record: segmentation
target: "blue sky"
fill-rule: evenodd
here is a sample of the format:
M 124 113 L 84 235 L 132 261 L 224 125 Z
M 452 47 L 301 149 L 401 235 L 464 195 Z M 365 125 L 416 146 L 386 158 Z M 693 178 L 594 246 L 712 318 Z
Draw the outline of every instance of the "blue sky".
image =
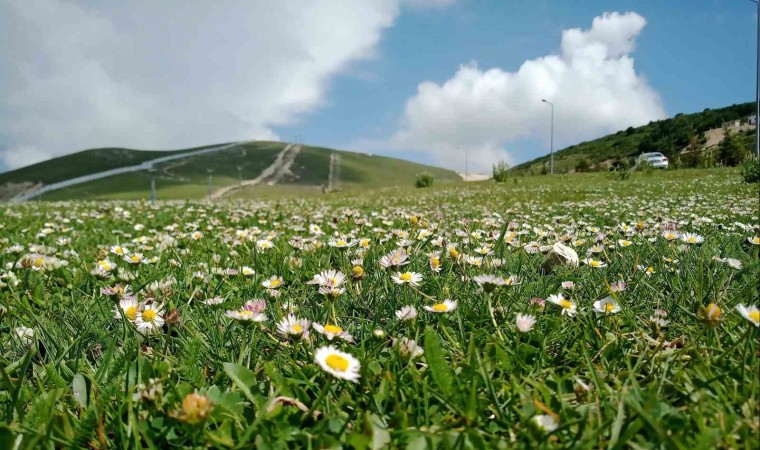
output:
M 0 171 L 89 148 L 115 146 L 148 149 L 174 149 L 241 139 L 277 139 L 289 141 L 300 135 L 309 144 L 383 154 L 460 169 L 461 147 L 469 150 L 472 170 L 486 171 L 494 161 L 522 162 L 548 152 L 549 107 L 539 101 L 545 96 L 556 104 L 555 149 L 663 117 L 753 100 L 755 92 L 756 5 L 748 0 L 609 0 L 603 1 L 513 0 L 295 0 L 288 2 L 233 0 L 223 3 L 166 1 L 103 2 L 94 0 L 0 0 L 0 40 L 14 43 L 0 53 Z
M 332 147 L 362 150 L 356 146 L 365 137 L 381 139 L 394 131 L 403 112 L 404 101 L 415 94 L 418 83 L 425 79 L 443 83 L 461 65 L 475 59 L 482 68 L 499 67 L 513 72 L 526 60 L 558 52 L 562 30 L 569 28 L 588 28 L 592 19 L 606 11 L 634 11 L 646 18 L 647 24 L 638 38 L 634 56 L 637 69 L 659 93 L 668 116 L 681 112 L 696 112 L 708 107 L 719 107 L 753 100 L 755 95 L 755 5 L 747 1 L 712 0 L 670 1 L 512 1 L 460 0 L 456 4 L 443 8 L 414 10 L 400 16 L 393 28 L 386 33 L 380 45 L 377 58 L 356 65 L 349 73 L 337 77 L 331 84 L 328 105 L 306 116 L 295 126 L 274 128 L 282 138 L 302 134 L 306 142 Z M 526 139 L 513 146 L 520 162 L 546 153 L 548 142 L 538 139 Z M 435 163 L 434 154 L 420 153 L 415 156 L 421 160 Z

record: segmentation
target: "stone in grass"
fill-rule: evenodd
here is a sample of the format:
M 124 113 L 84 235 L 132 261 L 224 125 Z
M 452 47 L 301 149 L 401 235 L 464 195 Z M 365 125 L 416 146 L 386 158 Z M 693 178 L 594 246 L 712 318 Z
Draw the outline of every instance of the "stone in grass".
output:
M 578 267 L 579 263 L 579 259 L 577 253 L 572 248 L 568 247 L 558 241 L 552 247 L 547 254 L 542 264 L 541 268 L 543 273 L 552 273 L 559 267 L 563 265 L 574 267 Z

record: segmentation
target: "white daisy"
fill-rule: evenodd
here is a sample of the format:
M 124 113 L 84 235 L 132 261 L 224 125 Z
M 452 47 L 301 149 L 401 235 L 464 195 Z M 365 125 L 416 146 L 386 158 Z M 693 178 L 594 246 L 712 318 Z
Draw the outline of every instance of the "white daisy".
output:
M 353 342 L 353 337 L 340 327 L 335 325 L 328 324 L 322 325 L 316 322 L 312 324 L 312 328 L 324 336 L 329 340 L 332 340 L 337 337 L 347 342 Z
M 413 320 L 417 317 L 418 313 L 416 308 L 412 305 L 407 305 L 396 311 L 395 314 L 398 319 L 402 321 L 409 321 Z
M 421 274 L 414 272 L 407 272 L 403 273 L 397 272 L 396 274 L 391 276 L 392 280 L 397 284 L 409 284 L 413 286 L 418 286 L 422 279 L 423 278 Z
M 583 259 L 583 263 L 593 268 L 604 268 L 608 266 L 605 262 L 591 258 Z
M 564 298 L 562 294 L 552 294 L 546 299 L 550 302 L 561 307 L 563 315 L 567 315 L 572 318 L 577 312 L 577 305 L 573 302 L 569 300 Z
M 138 317 L 139 313 L 139 303 L 135 296 L 129 296 L 121 299 L 118 304 L 115 308 L 114 312 L 114 316 L 116 319 L 120 319 L 125 316 L 129 321 L 134 323 Z
M 292 337 L 304 338 L 308 337 L 309 321 L 304 319 L 299 319 L 290 313 L 288 316 L 282 318 L 277 324 L 277 331 L 282 335 Z
M 757 327 L 760 327 L 760 311 L 757 306 L 752 305 L 746 306 L 740 304 L 736 306 L 736 308 L 740 315 L 753 324 Z
M 349 354 L 338 350 L 333 346 L 319 347 L 315 353 L 315 362 L 326 372 L 337 378 L 346 380 L 357 383 L 360 377 L 360 363 L 356 358 Z
M 143 311 L 138 314 L 135 323 L 138 330 L 139 331 L 146 334 L 154 334 L 159 332 L 164 323 L 164 320 L 161 315 L 163 307 L 161 305 L 152 304 L 144 306 Z
M 704 237 L 700 235 L 693 233 L 686 233 L 681 236 L 681 240 L 686 243 L 689 244 L 699 244 L 703 242 L 704 242 Z
M 603 314 L 614 314 L 620 312 L 621 308 L 617 302 L 611 297 L 605 297 L 604 299 L 598 300 L 593 303 L 593 310 L 598 313 Z
M 453 311 L 457 306 L 459 302 L 448 299 L 440 303 L 435 304 L 431 306 L 424 306 L 424 310 L 435 313 L 444 313 Z
M 536 322 L 536 318 L 531 315 L 517 314 L 516 319 L 516 326 L 520 332 L 525 333 L 533 329 Z

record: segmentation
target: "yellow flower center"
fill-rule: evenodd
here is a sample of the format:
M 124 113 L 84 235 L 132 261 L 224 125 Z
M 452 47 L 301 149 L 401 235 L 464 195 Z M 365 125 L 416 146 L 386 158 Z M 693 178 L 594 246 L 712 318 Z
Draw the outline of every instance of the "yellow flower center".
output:
M 713 321 L 719 319 L 721 313 L 721 309 L 715 304 L 710 304 L 706 309 L 708 319 Z
M 559 303 L 560 306 L 566 309 L 570 309 L 572 307 L 572 303 L 569 301 L 565 299 L 561 299 Z
M 605 308 L 606 311 L 608 312 L 612 312 L 614 309 L 614 305 L 611 303 L 606 303 Z
M 338 246 L 345 246 L 346 244 L 347 243 L 343 240 L 338 240 L 337 243 Z
M 138 310 L 136 306 L 129 306 L 125 311 L 125 315 L 130 321 L 134 321 L 136 319 Z
M 369 245 L 369 240 L 367 239 L 363 239 L 360 241 L 360 245 L 363 247 L 368 247 Z
M 361 277 L 364 273 L 364 271 L 362 267 L 357 265 L 358 266 L 353 267 L 352 272 L 355 277 Z
M 276 287 L 280 286 L 281 282 L 280 280 L 275 278 L 270 280 L 270 287 Z
M 750 319 L 754 322 L 760 322 L 760 311 L 753 311 L 748 314 Z
M 34 262 L 34 266 L 40 268 L 44 263 L 44 259 L 40 257 L 37 257 Z
M 691 243 L 695 243 L 696 242 L 696 238 L 692 237 L 688 237 L 690 238 L 687 238 L 687 242 Z
M 412 274 L 409 272 L 408 272 L 400 275 L 399 278 L 403 281 L 411 281 L 412 279 Z
M 324 329 L 325 332 L 335 334 L 339 334 L 343 332 L 342 328 L 337 326 L 331 325 L 325 325 L 323 329 Z
M 440 262 L 439 258 L 435 257 L 436 258 L 432 258 L 431 257 L 430 264 L 432 268 L 436 268 L 440 266 Z
M 349 360 L 339 355 L 331 354 L 326 357 L 325 362 L 329 367 L 340 372 L 345 372 L 348 368 L 349 364 Z
M 140 257 L 137 255 L 133 255 L 131 258 L 132 261 L 134 262 L 138 262 L 140 261 Z
M 146 321 L 152 322 L 155 318 L 156 317 L 156 313 L 152 310 L 148 309 L 149 310 L 145 310 L 142 314 L 142 318 L 145 322 Z
M 752 240 L 753 243 L 756 244 L 760 244 L 760 237 L 754 237 Z
M 448 310 L 448 308 L 446 304 L 440 303 L 432 306 L 432 309 L 435 311 L 440 312 L 444 312 Z
M 301 333 L 303 331 L 303 327 L 300 325 L 297 324 L 292 327 L 292 330 L 297 333 Z
M 600 262 L 598 261 L 592 260 L 590 263 L 591 266 L 594 267 L 598 267 L 600 266 Z
M 453 248 L 449 250 L 449 255 L 450 257 L 455 259 L 459 257 L 459 252 L 455 249 Z

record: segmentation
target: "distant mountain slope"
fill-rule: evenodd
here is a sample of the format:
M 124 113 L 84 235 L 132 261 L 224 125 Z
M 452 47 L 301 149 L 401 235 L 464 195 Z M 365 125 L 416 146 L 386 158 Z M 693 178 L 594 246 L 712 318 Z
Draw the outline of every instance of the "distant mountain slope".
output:
M 158 199 L 193 199 L 205 197 L 208 193 L 209 174 L 212 178 L 212 191 L 256 178 L 267 168 L 273 165 L 286 143 L 260 141 L 241 143 L 217 152 L 190 156 L 156 165 L 153 172 L 143 170 L 111 176 L 44 193 L 42 200 L 97 199 L 149 199 L 151 179 L 155 180 Z M 315 190 L 327 184 L 331 154 L 339 155 L 336 173 L 338 186 L 379 187 L 413 185 L 416 175 L 423 171 L 431 172 L 438 182 L 452 182 L 461 180 L 456 172 L 397 159 L 318 147 L 303 146 L 284 175 L 278 178 L 278 184 Z M 124 149 L 94 149 L 58 158 L 4 174 L 0 174 L 0 184 L 31 182 L 46 184 L 119 167 L 136 165 L 149 160 L 179 152 L 186 152 L 197 149 L 180 150 L 175 152 L 153 152 Z
M 204 146 L 195 148 L 170 151 L 137 150 L 124 148 L 103 148 L 91 149 L 63 156 L 24 167 L 0 174 L 0 185 L 11 182 L 17 183 L 26 182 L 49 184 L 93 173 L 125 166 L 136 165 L 146 161 L 164 156 L 208 148 L 213 146 Z
M 711 129 L 720 128 L 726 121 L 745 120 L 755 112 L 755 102 L 750 102 L 717 109 L 706 109 L 702 112 L 689 114 L 678 114 L 672 118 L 658 121 L 636 128 L 631 127 L 595 140 L 585 142 L 554 152 L 555 174 L 573 170 L 583 158 L 591 165 L 609 164 L 619 158 L 632 158 L 643 152 L 659 151 L 672 159 L 689 145 L 699 148 L 707 143 L 706 133 Z M 546 155 L 515 166 L 511 171 L 540 173 L 544 166 L 548 167 L 550 155 Z

